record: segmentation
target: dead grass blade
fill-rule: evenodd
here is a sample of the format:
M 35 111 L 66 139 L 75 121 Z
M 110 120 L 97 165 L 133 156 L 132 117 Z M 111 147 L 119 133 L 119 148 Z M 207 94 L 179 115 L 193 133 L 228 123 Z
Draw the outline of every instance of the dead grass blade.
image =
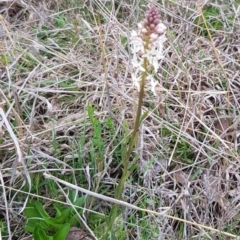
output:
M 126 207 L 140 211 L 146 212 L 155 215 L 162 216 L 182 222 L 192 225 L 197 227 L 215 232 L 217 232 L 223 235 L 230 237 L 237 238 L 237 236 L 226 232 L 221 231 L 217 229 L 212 228 L 204 225 L 189 221 L 179 218 L 171 216 L 166 214 L 170 209 L 167 208 L 166 210 L 160 213 L 146 209 L 140 208 L 136 206 L 123 201 L 118 200 L 110 197 L 87 190 L 62 180 L 47 173 L 44 173 L 44 176 L 48 179 L 52 179 L 52 180 L 62 184 L 76 190 L 86 194 L 97 198 L 106 201 Z

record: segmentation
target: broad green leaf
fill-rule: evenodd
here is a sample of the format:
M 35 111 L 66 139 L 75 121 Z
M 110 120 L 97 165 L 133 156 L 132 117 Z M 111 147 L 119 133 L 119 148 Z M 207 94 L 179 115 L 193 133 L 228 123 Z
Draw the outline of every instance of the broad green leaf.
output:
M 70 218 L 71 209 L 69 208 L 65 209 L 62 213 L 61 218 L 60 216 L 59 220 L 61 223 L 68 222 L 68 221 Z
M 63 212 L 62 212 L 60 217 L 58 218 L 50 218 L 52 217 L 45 218 L 45 222 L 50 226 L 56 229 L 59 229 L 65 222 L 69 222 L 70 220 L 70 208 L 65 209 Z
M 44 216 L 48 216 L 45 211 L 42 207 L 41 203 L 37 202 L 33 202 L 35 203 L 28 203 L 26 209 L 25 207 L 24 213 L 27 218 L 27 222 L 25 226 L 26 231 L 33 233 L 35 228 L 36 224 L 40 224 L 43 229 L 45 229 L 49 226 L 45 223 L 43 215 Z M 38 209 L 36 206 L 37 203 Z
M 56 211 L 56 218 L 60 218 L 62 214 L 62 213 L 64 210 L 59 204 L 55 203 L 54 205 L 53 203 L 54 208 Z
M 33 237 L 34 240 L 52 240 L 52 237 L 46 235 L 45 231 L 43 230 L 39 224 L 37 224 L 34 230 Z
M 81 196 L 83 197 L 78 197 L 74 203 L 73 201 L 73 205 L 78 206 L 82 206 L 85 202 L 85 196 Z
M 35 202 L 35 206 L 40 215 L 40 216 L 45 217 L 49 217 L 49 216 L 45 210 L 44 209 L 42 205 L 39 201 L 35 201 L 34 204 Z
M 59 219 L 51 218 L 45 218 L 45 222 L 50 226 L 48 227 L 52 229 L 51 230 L 57 229 L 55 230 L 59 229 L 62 225 L 62 223 L 60 223 Z
M 71 217 L 69 222 L 71 227 L 77 226 L 78 222 L 79 224 L 79 219 L 77 214 L 76 214 L 72 217 Z
M 34 203 L 28 203 L 26 206 L 25 210 L 24 208 L 24 213 L 27 218 L 36 217 L 41 217 L 41 216 L 36 208 Z
M 70 224 L 68 223 L 64 223 L 66 224 L 62 225 L 62 227 L 58 230 L 56 234 L 54 234 L 53 239 L 54 240 L 65 240 L 67 236 L 70 229 Z

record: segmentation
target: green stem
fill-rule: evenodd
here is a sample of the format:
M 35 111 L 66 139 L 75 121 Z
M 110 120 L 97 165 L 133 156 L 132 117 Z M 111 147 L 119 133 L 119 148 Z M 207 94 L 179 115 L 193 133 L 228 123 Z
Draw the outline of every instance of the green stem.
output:
M 143 100 L 144 96 L 144 89 L 146 77 L 146 71 L 142 73 L 142 79 L 140 85 L 140 89 L 138 105 L 136 119 L 135 118 L 134 128 L 132 134 L 131 140 L 129 144 L 128 150 L 126 156 L 126 157 L 123 163 L 124 168 L 123 169 L 123 173 L 117 188 L 116 195 L 116 199 L 120 200 L 123 190 L 125 181 L 127 180 L 126 177 L 128 174 L 128 170 L 130 158 L 135 142 L 136 144 L 136 139 L 138 132 L 140 124 L 140 120 L 142 111 Z M 145 57 L 143 65 L 144 69 L 147 69 L 147 60 Z
M 119 183 L 117 187 L 116 192 L 115 198 L 119 200 L 121 200 L 124 187 L 124 185 L 126 181 L 131 173 L 129 170 L 129 163 L 132 151 L 137 137 L 140 124 L 142 109 L 144 94 L 144 89 L 147 73 L 147 59 L 145 56 L 143 64 L 143 68 L 146 70 L 142 73 L 142 78 L 140 84 L 140 89 L 138 105 L 137 112 L 134 124 L 134 127 L 129 145 L 125 159 L 123 162 L 123 173 Z M 112 229 L 115 219 L 116 219 L 119 206 L 116 203 L 110 213 L 110 220 L 108 226 L 108 231 L 105 233 L 108 235 L 109 231 Z M 105 239 L 109 238 L 106 235 L 105 234 Z

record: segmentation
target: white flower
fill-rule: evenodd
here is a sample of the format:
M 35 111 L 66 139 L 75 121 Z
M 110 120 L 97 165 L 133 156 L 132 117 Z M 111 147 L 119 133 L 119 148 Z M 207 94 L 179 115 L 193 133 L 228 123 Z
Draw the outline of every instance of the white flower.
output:
M 143 53 L 144 51 L 144 43 L 141 37 L 139 37 L 136 31 L 132 31 L 130 39 L 130 44 L 132 53 L 134 54 Z
M 156 40 L 157 40 L 158 36 L 158 34 L 154 33 L 153 32 L 150 36 L 150 41 L 153 42 Z
M 142 21 L 141 23 L 140 21 L 137 25 L 139 29 L 142 29 L 143 27 Z
M 163 49 L 163 44 L 166 40 L 166 39 L 165 35 L 159 36 L 157 36 L 157 39 L 156 36 L 152 34 L 152 38 L 155 38 L 155 40 L 151 43 L 149 45 L 149 49 L 144 51 L 146 52 L 141 56 L 144 58 L 146 57 L 148 61 L 153 67 L 156 73 L 159 67 L 159 60 L 164 58 Z
M 155 57 L 152 58 L 152 63 L 155 73 L 157 73 L 159 66 L 158 59 Z
M 139 93 L 140 90 L 140 83 L 139 83 L 141 80 L 141 76 L 138 76 L 137 78 L 137 72 L 133 73 L 131 73 L 132 80 L 133 82 L 133 87 L 134 85 Z
M 166 35 L 162 35 L 158 37 L 157 41 L 154 42 L 153 47 L 154 47 L 156 52 L 156 56 L 158 60 L 162 59 L 164 57 L 163 52 L 164 42 L 168 39 L 164 36 Z
M 143 67 L 143 60 L 142 58 L 137 56 L 138 55 L 134 55 L 132 60 L 131 61 L 132 65 L 134 68 L 143 72 L 145 72 L 145 69 Z
M 133 85 L 140 91 L 142 72 L 150 71 L 149 66 L 153 67 L 155 73 L 157 73 L 159 66 L 159 60 L 164 58 L 164 47 L 163 45 L 166 40 L 165 33 L 167 28 L 160 20 L 158 10 L 154 7 L 147 12 L 144 20 L 138 24 L 138 31 L 132 31 L 130 37 L 130 46 L 132 54 L 131 64 L 133 68 L 131 75 L 132 77 Z M 145 79 L 147 80 L 146 84 L 151 85 L 151 90 L 155 96 L 156 95 L 155 88 L 158 83 L 151 74 Z M 146 69 L 143 67 L 144 59 L 147 59 L 148 64 Z
M 155 50 L 151 48 L 150 50 L 146 50 L 145 54 L 142 55 L 144 56 L 142 57 L 147 58 L 148 62 L 154 67 L 155 70 L 155 66 L 153 66 L 159 63 L 157 62 L 156 64 Z
M 155 89 L 156 89 L 156 86 L 158 83 L 151 74 L 150 76 L 149 74 L 149 77 L 148 75 L 146 79 L 149 81 L 150 79 L 151 91 L 153 92 L 154 96 L 157 96 Z
M 167 28 L 163 23 L 160 23 L 158 24 L 156 29 L 157 33 L 161 34 L 165 32 Z
M 146 51 L 146 53 L 142 56 L 145 57 L 146 57 L 151 66 L 152 65 L 153 67 L 155 72 L 157 72 L 159 66 L 158 61 L 158 59 L 156 55 L 157 51 L 156 53 L 156 49 L 152 48 L 151 49 Z
M 133 38 L 138 36 L 138 34 L 134 29 L 131 33 L 131 37 Z
M 155 55 L 160 59 L 161 59 L 163 54 L 162 55 L 164 44 L 163 46 L 164 42 L 168 39 L 164 36 L 166 35 L 162 35 L 160 36 L 152 43 L 152 47 L 151 48 L 155 50 Z

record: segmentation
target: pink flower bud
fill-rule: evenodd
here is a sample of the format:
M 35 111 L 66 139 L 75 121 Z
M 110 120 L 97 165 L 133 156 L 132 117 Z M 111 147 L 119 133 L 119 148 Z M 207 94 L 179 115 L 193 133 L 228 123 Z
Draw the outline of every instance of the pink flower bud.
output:
M 150 16 L 149 18 L 148 16 L 148 20 L 151 24 L 152 23 L 154 19 L 152 19 L 154 18 Z
M 155 25 L 152 23 L 153 24 L 149 24 L 151 25 L 149 26 L 151 30 L 154 30 L 155 29 Z

